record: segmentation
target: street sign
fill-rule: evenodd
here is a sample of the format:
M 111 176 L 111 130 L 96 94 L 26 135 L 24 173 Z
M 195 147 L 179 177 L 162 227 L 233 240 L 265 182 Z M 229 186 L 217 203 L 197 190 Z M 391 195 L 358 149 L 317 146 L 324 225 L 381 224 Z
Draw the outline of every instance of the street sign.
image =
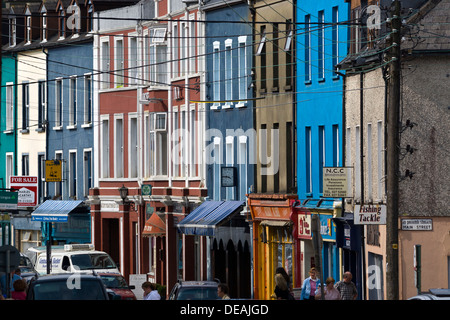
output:
M 38 178 L 35 176 L 10 176 L 10 188 L 18 189 L 18 200 L 17 207 L 33 207 L 37 205 L 37 198 Z
M 17 210 L 18 198 L 18 193 L 16 192 L 4 191 L 0 191 L 0 210 Z
M 146 196 L 144 195 L 148 195 L 151 196 L 152 194 L 152 185 L 148 184 L 143 184 L 141 188 L 141 195 Z
M 48 182 L 61 182 L 62 180 L 62 168 L 61 161 L 57 160 L 46 160 L 45 163 L 45 181 Z

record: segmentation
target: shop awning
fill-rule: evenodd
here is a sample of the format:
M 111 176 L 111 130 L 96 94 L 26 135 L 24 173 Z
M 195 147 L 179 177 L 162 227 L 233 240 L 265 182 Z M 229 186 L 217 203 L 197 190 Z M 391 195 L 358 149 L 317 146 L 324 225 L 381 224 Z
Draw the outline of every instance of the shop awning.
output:
M 179 232 L 190 235 L 214 236 L 216 226 L 218 226 L 226 219 L 231 217 L 240 207 L 244 205 L 244 201 L 207 201 L 203 203 L 185 218 L 177 225 Z
M 72 212 L 76 208 L 84 201 L 81 200 L 47 200 L 36 209 L 36 210 L 32 212 L 32 221 L 53 222 L 68 222 L 68 214 Z
M 157 236 L 161 236 L 165 235 L 166 224 L 156 212 L 154 212 L 151 216 L 146 222 L 142 234 L 144 237 Z

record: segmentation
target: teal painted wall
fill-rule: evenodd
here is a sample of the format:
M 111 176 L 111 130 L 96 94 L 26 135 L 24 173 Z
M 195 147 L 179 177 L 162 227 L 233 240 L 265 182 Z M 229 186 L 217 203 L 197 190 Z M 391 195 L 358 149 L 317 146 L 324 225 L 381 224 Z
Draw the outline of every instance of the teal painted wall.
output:
M 17 88 L 14 86 L 16 83 L 16 62 L 15 57 L 7 54 L 3 54 L 2 59 L 1 74 L 2 72 L 1 85 L 1 99 L 0 122 L 0 188 L 5 188 L 7 184 L 6 177 L 6 155 L 9 151 L 13 153 L 13 169 L 12 173 L 16 175 L 16 156 L 15 152 L 16 144 L 16 125 L 17 121 L 16 104 L 16 96 Z M 13 130 L 6 131 L 6 84 L 14 83 L 13 87 L 14 121 Z

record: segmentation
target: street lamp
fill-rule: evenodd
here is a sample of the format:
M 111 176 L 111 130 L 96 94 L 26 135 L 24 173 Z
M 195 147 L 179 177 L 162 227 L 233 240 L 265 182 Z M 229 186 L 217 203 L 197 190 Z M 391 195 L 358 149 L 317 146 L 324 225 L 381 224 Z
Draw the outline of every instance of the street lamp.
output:
M 128 195 L 128 188 L 123 185 L 121 186 L 123 187 L 118 188 L 119 193 L 121 198 L 123 202 L 124 204 L 125 202 L 125 201 Z

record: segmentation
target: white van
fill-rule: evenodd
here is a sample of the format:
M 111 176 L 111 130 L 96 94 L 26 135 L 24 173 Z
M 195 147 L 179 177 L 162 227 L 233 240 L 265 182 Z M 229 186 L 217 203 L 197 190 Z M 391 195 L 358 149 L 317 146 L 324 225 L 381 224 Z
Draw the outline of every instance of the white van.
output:
M 52 246 L 51 253 L 52 260 L 51 269 L 51 274 L 70 272 L 83 272 L 93 270 L 100 272 L 120 273 L 116 265 L 110 256 L 106 253 L 102 251 L 95 251 L 93 244 L 68 244 L 70 245 L 58 246 Z M 29 248 L 27 255 L 31 256 L 35 255 L 34 263 L 36 271 L 41 275 L 47 273 L 47 259 L 46 246 L 41 247 Z

